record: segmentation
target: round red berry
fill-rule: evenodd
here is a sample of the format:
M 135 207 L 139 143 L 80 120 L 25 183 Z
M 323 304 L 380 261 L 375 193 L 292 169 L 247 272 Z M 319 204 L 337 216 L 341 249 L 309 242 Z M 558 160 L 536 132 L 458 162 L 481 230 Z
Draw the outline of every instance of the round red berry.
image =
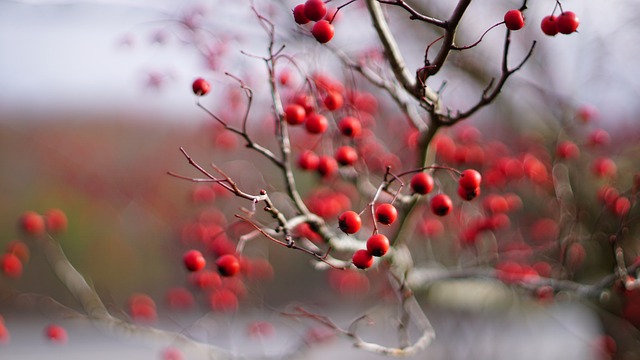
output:
M 354 117 L 348 116 L 341 119 L 338 124 L 338 128 L 343 135 L 353 138 L 359 136 L 362 130 L 362 126 L 360 120 Z
M 184 264 L 188 271 L 195 272 L 203 269 L 206 265 L 206 261 L 202 253 L 197 250 L 193 249 L 187 251 L 183 256 L 183 260 Z
M 334 111 L 341 108 L 343 105 L 344 101 L 343 96 L 339 93 L 335 91 L 330 91 L 325 97 L 323 101 L 324 104 L 327 109 L 331 111 Z
M 482 179 L 481 175 L 478 171 L 471 169 L 467 169 L 462 172 L 459 179 L 459 186 L 465 189 L 470 190 L 474 189 L 479 187 Z
M 307 0 L 304 5 L 304 13 L 307 18 L 312 21 L 318 21 L 324 18 L 327 12 L 326 4 L 321 0 Z
M 31 211 L 27 211 L 21 216 L 20 221 L 21 230 L 30 235 L 40 235 L 44 233 L 46 227 L 44 218 L 39 214 L 35 212 Z
M 333 37 L 335 32 L 334 28 L 332 24 L 325 20 L 320 20 L 314 25 L 311 31 L 312 34 L 317 41 L 323 44 L 329 42 Z
M 51 233 L 57 233 L 64 232 L 67 228 L 68 224 L 68 220 L 66 214 L 62 210 L 58 209 L 49 209 L 44 215 L 47 230 Z
M 367 250 L 372 256 L 378 257 L 383 256 L 388 252 L 390 245 L 389 239 L 385 235 L 381 234 L 375 234 L 370 237 L 366 242 Z
M 323 133 L 327 130 L 328 126 L 328 121 L 326 117 L 320 114 L 316 113 L 311 113 L 313 114 L 308 115 L 306 119 L 305 126 L 308 132 L 312 134 L 319 134 Z
M 451 210 L 453 206 L 452 202 L 449 196 L 445 194 L 436 194 L 431 200 L 430 205 L 433 213 L 439 216 L 444 216 L 448 214 Z
M 303 106 L 296 104 L 289 104 L 284 108 L 285 120 L 291 125 L 297 125 L 303 123 L 306 117 L 306 112 Z
M 580 151 L 577 145 L 571 141 L 567 140 L 558 144 L 556 149 L 556 153 L 559 158 L 566 159 L 574 159 L 580 156 Z
M 398 213 L 396 209 L 393 205 L 388 203 L 385 203 L 378 206 L 375 210 L 375 217 L 378 222 L 385 225 L 389 225 L 393 223 L 397 218 Z
M 523 28 L 525 24 L 524 17 L 521 11 L 516 9 L 513 9 L 506 12 L 504 16 L 504 20 L 506 27 L 510 30 L 514 31 L 519 30 Z
M 68 336 L 66 331 L 63 327 L 53 324 L 49 324 L 45 329 L 45 335 L 48 340 L 53 343 L 61 344 L 65 344 L 68 340 Z
M 216 265 L 220 274 L 220 275 L 228 277 L 232 276 L 236 274 L 240 271 L 240 263 L 237 257 L 231 254 L 227 254 L 217 258 Z
M 319 157 L 317 168 L 318 173 L 323 177 L 327 178 L 334 175 L 338 169 L 338 163 L 333 157 L 324 155 Z
M 319 158 L 317 154 L 310 150 L 306 150 L 299 154 L 297 163 L 300 168 L 304 170 L 311 171 L 318 169 L 319 162 Z
M 468 201 L 472 200 L 477 197 L 480 193 L 480 189 L 479 187 L 471 189 L 472 188 L 465 188 L 461 186 L 459 186 L 457 192 L 458 194 L 463 200 Z
M 557 24 L 557 20 L 556 16 L 550 15 L 549 16 L 545 16 L 542 20 L 540 25 L 543 32 L 545 34 L 549 36 L 555 36 L 559 32 Z
M 339 224 L 339 228 L 344 232 L 348 234 L 353 234 L 359 231 L 361 227 L 362 223 L 360 216 L 356 212 L 348 210 L 344 212 L 340 215 L 338 220 Z
M 302 25 L 310 22 L 310 20 L 306 17 L 305 12 L 305 4 L 300 4 L 296 6 L 295 6 L 293 10 L 294 21 L 298 24 Z
M 22 275 L 23 267 L 22 263 L 19 257 L 12 253 L 4 253 L 0 259 L 0 269 L 5 276 L 12 278 L 17 278 Z
M 353 147 L 349 146 L 341 146 L 336 150 L 335 154 L 335 158 L 337 162 L 341 165 L 345 166 L 352 165 L 358 160 L 358 155 L 356 151 Z
M 557 18 L 557 28 L 560 33 L 565 34 L 570 34 L 576 31 L 579 25 L 579 20 L 577 16 L 573 11 L 567 11 L 560 14 Z
M 432 191 L 434 186 L 434 182 L 433 178 L 429 173 L 421 172 L 414 175 L 411 180 L 410 185 L 413 192 L 422 195 L 427 194 Z
M 195 95 L 200 96 L 206 95 L 210 90 L 210 85 L 205 79 L 201 78 L 197 78 L 192 84 L 192 89 Z
M 353 265 L 360 269 L 366 269 L 372 266 L 373 264 L 373 256 L 368 251 L 364 249 L 360 249 L 353 253 L 352 259 Z

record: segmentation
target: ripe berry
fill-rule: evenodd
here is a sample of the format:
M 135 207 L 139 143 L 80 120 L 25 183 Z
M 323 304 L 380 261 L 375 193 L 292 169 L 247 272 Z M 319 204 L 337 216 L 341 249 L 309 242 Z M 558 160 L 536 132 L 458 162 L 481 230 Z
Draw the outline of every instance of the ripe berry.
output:
M 550 15 L 543 18 L 540 25 L 543 32 L 545 34 L 549 36 L 554 36 L 559 32 L 557 24 L 557 17 L 552 15 Z
M 318 169 L 319 159 L 318 155 L 314 152 L 310 150 L 306 150 L 299 154 L 297 163 L 300 168 L 304 170 L 311 171 Z
M 504 20 L 506 27 L 510 30 L 515 31 L 523 28 L 525 23 L 524 18 L 522 12 L 516 9 L 513 9 L 506 12 L 504 16 Z
M 335 154 L 335 158 L 337 162 L 341 165 L 345 166 L 352 165 L 358 160 L 358 155 L 356 151 L 353 147 L 349 146 L 341 146 L 336 150 Z
M 317 169 L 318 173 L 323 177 L 327 178 L 334 175 L 338 169 L 338 163 L 333 157 L 324 155 L 319 157 Z
M 4 253 L 0 259 L 0 269 L 5 276 L 12 278 L 17 278 L 22 275 L 23 267 L 22 263 L 18 256 L 12 253 Z
M 298 24 L 302 25 L 310 22 L 310 20 L 306 17 L 305 12 L 305 4 L 300 4 L 296 6 L 295 6 L 293 10 L 294 21 Z
M 5 250 L 6 248 L 6 253 L 10 253 L 16 255 L 24 265 L 28 262 L 30 258 L 30 251 L 26 244 L 20 240 L 13 240 L 6 245 Z
M 579 157 L 580 151 L 577 145 L 571 141 L 567 140 L 563 141 L 557 145 L 556 152 L 557 156 L 562 159 L 574 159 Z
M 333 38 L 335 31 L 333 26 L 328 21 L 324 20 L 320 20 L 314 25 L 311 31 L 312 35 L 314 36 L 317 41 L 323 44 L 329 42 Z
M 368 239 L 366 243 L 367 251 L 373 256 L 380 257 L 385 255 L 388 251 L 390 246 L 389 239 L 385 235 L 381 234 L 375 234 Z
M 344 232 L 348 234 L 353 234 L 359 231 L 361 227 L 362 223 L 360 216 L 356 212 L 352 211 L 345 211 L 340 215 L 338 220 L 339 222 L 339 228 Z
M 373 264 L 373 256 L 368 251 L 364 249 L 360 249 L 353 253 L 352 259 L 353 265 L 360 269 L 366 269 L 372 266 Z
M 352 117 L 348 116 L 341 119 L 338 124 L 338 128 L 343 135 L 353 138 L 359 136 L 362 130 L 362 125 L 359 119 Z
M 557 18 L 557 28 L 560 33 L 565 34 L 570 34 L 576 31 L 579 25 L 579 20 L 577 16 L 574 12 L 568 11 L 560 14 Z
M 465 188 L 461 186 L 459 186 L 457 192 L 460 197 L 464 200 L 466 201 L 470 201 L 477 197 L 480 193 L 480 189 L 479 187 L 471 189 L 469 188 Z
M 210 90 L 210 85 L 205 79 L 201 78 L 197 78 L 193 83 L 192 85 L 192 89 L 195 95 L 200 96 L 206 95 Z
M 66 330 L 62 327 L 54 324 L 49 324 L 45 329 L 45 335 L 48 340 L 53 343 L 61 344 L 65 344 L 68 338 Z
M 307 0 L 304 5 L 304 13 L 307 18 L 312 21 L 319 21 L 325 17 L 327 10 L 325 3 L 321 0 Z
M 434 180 L 430 174 L 423 172 L 421 172 L 414 175 L 411 180 L 410 185 L 413 192 L 419 194 L 424 195 L 429 193 L 433 189 L 434 185 Z
M 313 113 L 307 116 L 305 126 L 308 132 L 312 134 L 319 134 L 323 133 L 327 130 L 328 126 L 328 120 L 322 115 L 317 113 Z
M 393 205 L 388 203 L 385 203 L 378 206 L 375 211 L 375 216 L 377 221 L 385 225 L 389 225 L 393 223 L 396 219 L 398 214 L 396 209 Z
M 598 157 L 593 161 L 592 166 L 592 170 L 595 175 L 600 178 L 607 177 L 611 177 L 615 176 L 617 171 L 617 167 L 614 161 L 609 158 L 605 157 Z
M 236 274 L 240 271 L 240 263 L 237 257 L 231 254 L 227 254 L 218 258 L 216 262 L 220 275 L 228 277 L 232 276 Z
M 459 186 L 467 190 L 471 190 L 479 187 L 482 179 L 481 175 L 478 171 L 471 169 L 467 169 L 462 172 L 459 181 Z
M 330 91 L 325 97 L 323 101 L 323 102 L 325 106 L 328 110 L 333 111 L 339 109 L 343 106 L 344 101 L 343 96 L 339 93 L 335 91 Z
M 202 253 L 197 250 L 193 249 L 187 251 L 183 256 L 183 260 L 184 264 L 188 271 L 195 272 L 203 269 L 206 265 L 206 261 Z
M 65 213 L 59 209 L 49 209 L 44 215 L 47 230 L 51 233 L 58 233 L 62 232 L 66 230 L 68 224 L 68 220 Z
M 431 200 L 430 205 L 433 213 L 439 216 L 444 216 L 448 214 L 451 210 L 453 206 L 452 202 L 449 196 L 445 194 L 436 194 Z
M 306 116 L 306 112 L 303 106 L 296 104 L 289 104 L 284 108 L 285 120 L 291 125 L 296 125 L 300 124 L 305 121 Z
M 45 222 L 43 217 L 37 213 L 32 211 L 27 211 L 21 216 L 19 225 L 24 232 L 30 235 L 42 235 L 45 231 Z

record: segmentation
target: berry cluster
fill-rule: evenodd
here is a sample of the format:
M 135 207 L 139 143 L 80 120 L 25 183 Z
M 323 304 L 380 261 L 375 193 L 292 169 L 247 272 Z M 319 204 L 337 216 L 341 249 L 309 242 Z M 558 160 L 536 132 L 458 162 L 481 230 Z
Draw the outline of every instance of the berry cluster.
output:
M 541 22 L 540 26 L 543 33 L 549 36 L 554 36 L 559 33 L 568 35 L 576 32 L 579 25 L 579 20 L 576 14 L 571 11 L 562 11 L 560 15 L 556 16 L 552 14 L 544 17 Z M 525 25 L 525 18 L 521 10 L 513 9 L 506 12 L 504 16 L 504 24 L 509 30 L 516 31 L 522 29 Z
M 333 26 L 331 23 L 334 15 L 328 14 L 326 4 L 321 0 L 307 0 L 304 4 L 300 4 L 294 7 L 293 12 L 294 19 L 297 24 L 303 25 L 312 21 L 316 22 L 311 29 L 311 33 L 318 42 L 323 44 L 328 42 L 333 38 L 335 31 Z
M 545 16 L 542 20 L 540 25 L 543 33 L 549 36 L 554 36 L 559 33 L 567 35 L 576 32 L 579 25 L 579 20 L 577 16 L 574 12 L 570 11 L 566 11 L 557 16 L 553 15 Z
M 375 225 L 373 234 L 366 242 L 366 248 L 355 251 L 352 257 L 352 262 L 357 268 L 365 269 L 373 266 L 373 258 L 384 256 L 391 246 L 389 240 L 385 235 L 378 233 L 378 229 Z M 481 174 L 477 171 L 470 168 L 459 173 L 458 194 L 464 201 L 469 201 L 480 195 Z M 434 187 L 433 177 L 427 172 L 421 171 L 413 175 L 410 182 L 412 191 L 415 196 L 427 195 Z M 355 234 L 362 228 L 362 220 L 359 214 L 351 210 L 346 210 L 338 218 L 338 226 L 345 234 Z M 389 226 L 394 223 L 398 217 L 398 211 L 392 203 L 382 203 L 373 209 L 373 217 L 376 223 Z M 453 207 L 453 203 L 450 197 L 442 192 L 431 197 L 430 204 L 431 211 L 438 216 L 445 216 L 450 213 Z M 454 169 L 447 169 L 456 172 Z

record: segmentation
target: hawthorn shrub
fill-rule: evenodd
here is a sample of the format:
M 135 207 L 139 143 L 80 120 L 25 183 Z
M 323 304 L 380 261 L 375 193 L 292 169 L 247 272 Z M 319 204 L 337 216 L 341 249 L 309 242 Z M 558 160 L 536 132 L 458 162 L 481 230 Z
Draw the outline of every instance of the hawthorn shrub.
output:
M 516 35 L 521 31 L 535 32 L 540 40 L 558 34 L 580 37 L 580 18 L 563 2 L 531 3 L 524 1 L 515 9 L 500 3 L 491 6 L 494 22 L 467 44 L 457 43 L 460 32 L 468 35 L 464 19 L 471 19 L 470 0 L 458 0 L 448 13 L 430 5 L 413 5 L 401 0 L 307 1 L 303 3 L 257 3 L 248 5 L 261 49 L 242 53 L 251 69 L 237 74 L 224 68 L 226 53 L 203 46 L 215 35 L 201 10 L 189 12 L 178 22 L 192 46 L 209 49 L 203 55 L 210 69 L 194 76 L 190 91 L 212 125 L 214 155 L 210 159 L 191 156 L 191 144 L 184 144 L 179 153 L 190 166 L 190 173 L 167 170 L 175 180 L 193 182 L 192 203 L 201 212 L 183 223 L 175 256 L 184 276 L 184 285 L 167 289 L 166 302 L 172 309 L 198 309 L 221 314 L 256 307 L 251 288 L 279 276 L 274 270 L 273 258 L 304 257 L 312 270 L 326 274 L 327 282 L 316 284 L 334 291 L 334 297 L 368 296 L 397 306 L 398 344 L 392 345 L 369 342 L 358 334 L 357 325 L 366 319 L 366 312 L 346 327 L 302 306 L 281 311 L 284 316 L 322 324 L 331 334 L 345 337 L 362 350 L 393 356 L 412 355 L 428 347 L 437 333 L 423 311 L 420 296 L 435 283 L 454 279 L 474 279 L 505 284 L 523 297 L 546 305 L 570 298 L 588 302 L 615 315 L 618 321 L 640 326 L 638 267 L 638 192 L 640 188 L 640 163 L 635 142 L 619 142 L 599 125 L 607 120 L 591 107 L 564 103 L 562 115 L 540 127 L 514 125 L 516 115 L 496 112 L 490 124 L 475 122 L 474 117 L 516 97 L 505 94 L 510 82 L 536 55 L 536 44 Z M 20 278 L 31 247 L 42 247 L 58 276 L 77 299 L 87 317 L 116 329 L 127 329 L 175 344 L 164 353 L 165 358 L 179 358 L 181 346 L 224 356 L 231 351 L 151 327 L 160 315 L 154 299 L 142 293 L 132 294 L 127 306 L 128 318 L 116 317 L 66 258 L 55 236 L 73 222 L 58 209 L 41 215 L 29 210 L 20 215 L 19 225 L 28 241 L 13 243 L 0 260 L 0 267 L 7 278 Z M 398 45 L 410 41 L 402 31 L 414 22 L 424 27 L 420 58 L 404 59 L 411 52 Z M 460 100 L 445 86 L 456 70 L 485 84 L 469 84 Z M 479 68 L 465 68 L 463 59 L 472 58 L 485 43 L 499 55 Z M 339 39 L 351 32 L 372 34 L 375 44 L 362 48 L 348 46 Z M 266 337 L 275 330 L 266 323 L 255 323 L 250 333 Z M 330 68 L 304 54 L 304 48 L 312 48 L 315 55 L 334 59 Z M 528 18 L 528 6 L 548 8 L 544 19 Z M 51 341 L 67 341 L 65 330 L 46 330 Z M 329 335 L 310 331 L 306 344 L 319 343 Z M 615 337 L 603 337 L 607 356 L 615 352 Z M 348 25 L 349 19 L 368 19 L 367 29 Z M 233 159 L 248 166 L 228 171 Z M 266 242 L 274 246 L 269 252 L 257 250 Z M 0 326 L 0 341 L 7 330 Z

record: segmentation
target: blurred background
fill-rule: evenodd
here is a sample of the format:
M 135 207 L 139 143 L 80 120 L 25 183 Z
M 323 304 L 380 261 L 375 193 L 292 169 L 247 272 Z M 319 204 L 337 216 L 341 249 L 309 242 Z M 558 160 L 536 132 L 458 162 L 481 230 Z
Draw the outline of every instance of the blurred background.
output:
M 42 213 L 51 208 L 63 208 L 69 219 L 69 230 L 58 237 L 70 259 L 114 308 L 122 308 L 131 293 L 144 292 L 161 301 L 167 287 L 183 285 L 184 273 L 178 256 L 183 250 L 178 242 L 186 225 L 212 204 L 194 204 L 194 184 L 167 176 L 167 170 L 197 176 L 177 149 L 182 146 L 203 163 L 214 160 L 240 178 L 252 155 L 247 155 L 239 142 L 224 135 L 209 117 L 197 107 L 190 85 L 200 75 L 211 81 L 214 90 L 237 88 L 237 84 L 221 73 L 227 71 L 245 79 L 262 99 L 267 98 L 263 63 L 240 53 L 264 55 L 266 38 L 249 7 L 250 1 L 177 1 L 173 0 L 71 1 L 4 0 L 0 2 L 0 224 L 0 247 L 23 236 L 15 225 L 19 216 L 28 209 Z M 514 35 L 513 64 L 517 63 L 534 39 L 539 42 L 532 60 L 512 78 L 494 109 L 485 109 L 470 121 L 479 126 L 489 124 L 498 116 L 505 116 L 522 128 L 542 126 L 585 104 L 598 110 L 598 127 L 608 130 L 617 141 L 640 141 L 640 75 L 637 65 L 640 4 L 630 0 L 599 2 L 563 1 L 564 6 L 580 15 L 579 33 L 568 36 L 545 37 L 538 29 L 539 20 L 553 10 L 555 1 L 532 2 L 527 15 L 531 25 Z M 335 297 L 313 283 L 328 284 L 324 275 L 308 271 L 308 260 L 266 244 L 255 253 L 275 256 L 273 281 L 252 288 L 255 301 L 270 306 L 309 301 L 330 305 Z M 453 55 L 452 68 L 439 74 L 435 84 L 446 82 L 444 99 L 454 108 L 473 103 L 489 78 L 498 74 L 502 31 L 489 32 L 474 58 Z M 20 280 L 0 278 L 0 314 L 11 320 L 40 307 L 33 297 L 18 297 L 18 293 L 48 294 L 72 308 L 76 302 L 61 286 L 36 252 Z M 336 65 L 336 59 L 292 23 L 290 9 L 297 4 L 293 1 L 259 0 L 252 2 L 275 23 L 280 41 L 287 43 L 287 50 L 313 71 Z M 579 308 L 551 310 L 546 322 L 535 316 L 516 319 L 517 326 L 536 328 L 529 321 L 551 330 L 555 321 L 568 324 L 560 336 L 576 335 L 572 346 L 549 347 L 550 355 L 535 358 L 585 358 L 584 340 L 599 331 L 597 322 Z M 334 45 L 354 55 L 375 45 L 375 36 L 358 1 L 337 17 Z M 433 352 L 433 358 L 507 358 L 520 351 L 526 359 L 525 345 L 541 350 L 554 333 L 533 330 L 502 353 L 482 348 L 483 341 L 454 351 L 444 344 Z M 495 332 L 495 327 L 510 329 L 505 316 L 490 312 L 478 315 L 472 327 L 462 326 L 466 316 L 433 311 L 434 320 L 443 330 L 443 339 L 454 340 L 462 332 L 505 334 L 513 331 Z M 460 44 L 473 43 L 486 28 L 501 20 L 503 9 L 519 7 L 521 3 L 475 1 L 461 24 Z M 399 37 L 410 68 L 419 68 L 425 46 L 436 36 L 420 24 L 403 25 L 405 14 L 397 9 L 388 9 L 392 27 L 407 35 Z M 8 345 L 12 358 L 28 356 L 30 343 L 15 335 L 16 343 Z M 258 136 L 271 134 L 263 122 L 267 114 L 254 111 L 251 120 Z M 223 112 L 232 99 L 221 95 L 203 99 L 204 103 Z M 272 183 L 268 171 L 265 177 L 245 184 L 256 189 Z M 433 2 L 439 13 L 448 14 L 453 5 L 448 1 Z M 229 210 L 250 204 L 230 204 L 221 200 L 215 206 Z M 40 309 L 36 324 L 55 317 Z M 249 166 L 256 171 L 266 169 L 259 162 Z M 354 299 L 358 307 L 368 303 L 366 299 Z

